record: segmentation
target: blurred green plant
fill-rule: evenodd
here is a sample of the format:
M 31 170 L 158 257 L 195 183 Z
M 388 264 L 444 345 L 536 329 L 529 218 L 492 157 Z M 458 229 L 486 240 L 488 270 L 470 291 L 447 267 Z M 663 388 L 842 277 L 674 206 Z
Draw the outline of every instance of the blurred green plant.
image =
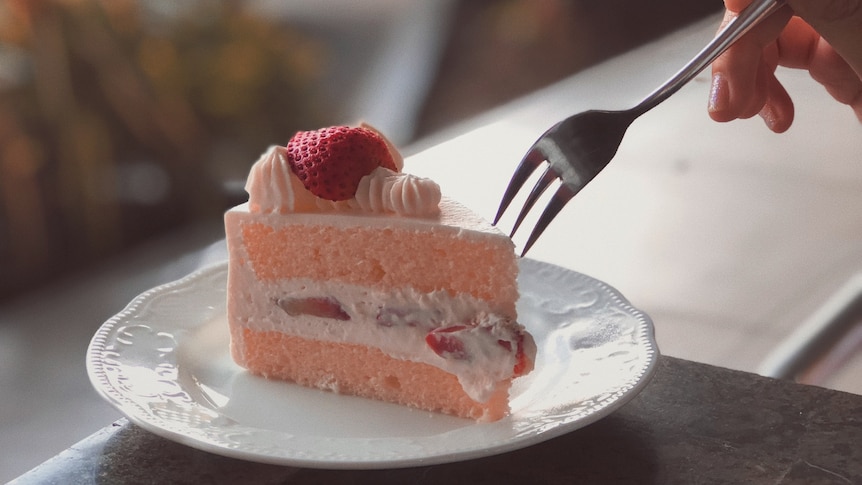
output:
M 7 0 L 0 4 L 0 297 L 171 228 L 207 217 L 218 217 L 231 201 L 224 189 L 227 181 L 244 178 L 249 166 L 269 144 L 284 143 L 293 131 L 327 123 L 331 115 L 316 87 L 325 71 L 327 43 L 293 26 L 273 22 L 248 12 L 240 1 L 140 2 L 132 0 Z

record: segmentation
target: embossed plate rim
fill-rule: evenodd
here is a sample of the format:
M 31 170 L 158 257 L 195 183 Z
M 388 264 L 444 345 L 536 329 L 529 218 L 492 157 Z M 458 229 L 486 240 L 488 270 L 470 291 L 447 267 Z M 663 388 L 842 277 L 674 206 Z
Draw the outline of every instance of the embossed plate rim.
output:
M 331 469 L 377 469 L 427 465 L 466 460 L 516 450 L 575 430 L 609 415 L 637 395 L 651 379 L 659 355 L 651 319 L 628 302 L 618 291 L 605 283 L 577 272 L 534 260 L 522 259 L 520 281 L 522 298 L 518 305 L 521 322 L 536 336 L 540 351 L 536 370 L 521 383 L 519 394 L 513 396 L 513 415 L 494 423 L 461 422 L 464 426 L 441 431 L 439 435 L 409 439 L 411 447 L 402 447 L 407 442 L 399 437 L 365 438 L 350 435 L 322 440 L 311 436 L 289 436 L 282 430 L 239 423 L 227 417 L 217 405 L 199 397 L 184 380 L 174 351 L 181 346 L 195 345 L 187 334 L 210 324 L 223 313 L 226 262 L 218 263 L 173 282 L 152 289 L 135 298 L 126 308 L 103 324 L 93 337 L 87 352 L 87 371 L 95 390 L 132 422 L 162 437 L 215 454 L 265 463 Z M 126 350 L 118 351 L 115 346 L 129 336 L 122 333 L 135 328 L 148 328 L 155 327 L 154 342 L 127 342 Z M 589 387 L 584 381 L 601 386 L 585 399 L 576 398 L 578 386 Z M 170 308 L 173 301 L 189 308 L 194 318 L 186 319 Z M 343 406 L 352 406 L 348 398 L 320 391 L 320 400 L 344 399 Z M 577 362 L 575 354 L 591 369 L 565 367 Z M 430 415 L 440 423 L 458 418 Z M 161 391 L 149 393 L 148 383 L 160 386 Z M 417 417 L 428 419 L 429 415 L 417 411 Z M 593 297 L 597 302 L 580 305 Z M 354 454 L 350 447 L 363 448 Z M 622 353 L 628 360 L 617 359 Z M 597 350 L 599 359 L 592 360 Z

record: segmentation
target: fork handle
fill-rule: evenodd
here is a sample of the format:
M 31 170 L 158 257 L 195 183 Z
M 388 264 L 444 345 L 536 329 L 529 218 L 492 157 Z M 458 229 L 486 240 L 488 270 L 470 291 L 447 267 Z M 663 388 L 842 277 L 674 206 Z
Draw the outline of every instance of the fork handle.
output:
M 668 98 L 695 77 L 721 55 L 743 35 L 762 21 L 786 5 L 786 0 L 754 0 L 749 6 L 744 9 L 732 20 L 687 64 L 671 78 L 649 95 L 634 108 L 638 115 L 645 113 Z

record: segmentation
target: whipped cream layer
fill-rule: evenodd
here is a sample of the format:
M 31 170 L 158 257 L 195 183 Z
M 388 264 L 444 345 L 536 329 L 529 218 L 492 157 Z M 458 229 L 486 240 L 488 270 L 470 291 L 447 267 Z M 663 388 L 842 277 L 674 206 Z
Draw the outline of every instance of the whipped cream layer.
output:
M 250 270 L 243 270 L 236 280 L 241 294 L 234 296 L 233 313 L 248 329 L 259 331 L 276 331 L 300 337 L 331 342 L 358 344 L 376 347 L 393 358 L 423 363 L 437 367 L 457 376 L 466 393 L 477 402 L 486 402 L 499 381 L 511 378 L 516 364 L 519 345 L 524 345 L 523 328 L 514 321 L 503 316 L 502 309 L 492 307 L 489 303 L 467 295 L 451 295 L 444 291 L 422 293 L 406 288 L 395 291 L 379 291 L 360 286 L 303 279 L 284 280 L 272 283 L 259 281 Z M 426 343 L 426 335 L 433 330 L 454 326 L 465 327 L 454 335 L 463 347 L 461 354 L 441 356 Z M 339 305 L 340 312 L 338 316 L 291 315 L 291 309 L 284 303 L 318 299 Z

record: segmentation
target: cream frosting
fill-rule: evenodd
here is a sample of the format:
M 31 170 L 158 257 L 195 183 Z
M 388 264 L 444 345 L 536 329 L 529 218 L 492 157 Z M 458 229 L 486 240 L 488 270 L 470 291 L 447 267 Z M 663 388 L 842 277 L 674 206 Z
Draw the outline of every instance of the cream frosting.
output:
M 355 197 L 344 201 L 330 201 L 317 197 L 305 188 L 288 164 L 286 147 L 274 146 L 268 149 L 251 168 L 245 188 L 249 195 L 249 210 L 253 213 L 345 212 L 359 212 L 377 214 L 395 214 L 408 217 L 424 217 L 437 215 L 441 196 L 440 186 L 432 180 L 379 167 L 361 179 Z
M 372 213 L 390 212 L 405 216 L 426 216 L 436 214 L 441 200 L 440 186 L 431 180 L 404 173 L 398 173 L 382 167 L 377 167 L 372 173 L 361 179 L 354 199 L 347 201 L 348 205 Z

